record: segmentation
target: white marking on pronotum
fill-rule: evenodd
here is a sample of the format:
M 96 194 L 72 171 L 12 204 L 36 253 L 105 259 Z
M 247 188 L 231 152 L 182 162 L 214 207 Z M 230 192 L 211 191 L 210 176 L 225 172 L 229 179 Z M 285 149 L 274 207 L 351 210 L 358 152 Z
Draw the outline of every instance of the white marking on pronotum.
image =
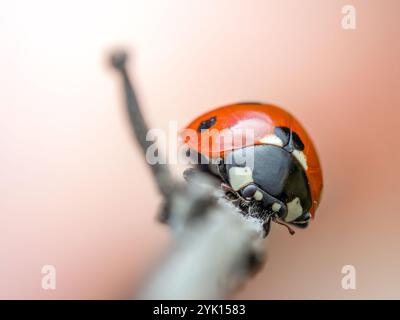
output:
M 233 189 L 233 190 L 237 191 L 244 187 L 245 186 L 253 182 L 252 172 L 251 168 L 247 167 L 233 167 L 229 169 L 229 180 L 230 184 Z
M 285 222 L 289 222 L 293 221 L 302 215 L 303 211 L 300 200 L 297 196 L 296 198 L 295 198 L 291 201 L 287 203 L 287 210 L 288 212 L 285 218 Z
M 283 147 L 283 141 L 277 136 L 273 134 L 271 134 L 264 136 L 261 140 L 260 138 L 260 142 L 264 144 L 274 145 L 276 146 Z
M 304 169 L 305 170 L 309 169 L 308 168 L 307 161 L 305 154 L 302 151 L 296 150 L 295 149 L 292 153 L 293 155 L 299 162 Z

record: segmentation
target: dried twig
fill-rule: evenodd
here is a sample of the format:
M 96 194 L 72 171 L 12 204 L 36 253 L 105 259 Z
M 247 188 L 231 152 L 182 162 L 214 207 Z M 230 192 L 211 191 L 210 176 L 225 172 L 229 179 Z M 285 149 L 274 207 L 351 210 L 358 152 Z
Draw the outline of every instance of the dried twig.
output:
M 162 212 L 173 232 L 175 240 L 167 255 L 143 289 L 140 298 L 151 299 L 212 299 L 223 298 L 235 288 L 260 265 L 264 258 L 264 248 L 262 222 L 256 219 L 245 218 L 240 212 L 223 197 L 222 191 L 215 187 L 210 178 L 202 174 L 196 175 L 184 186 L 174 180 L 167 166 L 157 164 L 151 166 L 156 181 L 160 191 L 164 196 L 166 204 Z M 112 55 L 112 63 L 122 76 L 128 113 L 136 139 L 145 153 L 149 145 L 146 136 L 148 130 L 143 117 L 126 69 L 127 54 L 123 52 L 119 52 Z
M 115 69 L 119 71 L 122 77 L 126 102 L 126 105 L 129 118 L 134 135 L 142 150 L 145 156 L 147 150 L 152 143 L 146 139 L 148 129 L 140 108 L 137 98 L 126 69 L 126 64 L 128 56 L 124 51 L 114 53 L 111 57 L 111 62 Z M 167 196 L 169 192 L 172 179 L 167 165 L 157 163 L 150 166 L 160 191 L 165 196 Z
M 207 179 L 197 178 L 196 182 L 192 181 L 184 193 L 176 194 L 173 202 L 171 226 L 175 236 L 175 241 L 158 270 L 149 280 L 140 297 L 148 299 L 216 299 L 225 297 L 259 267 L 264 257 L 264 242 L 261 236 L 262 232 L 262 224 L 255 220 L 246 220 L 237 209 L 221 198 L 219 193 L 208 183 Z

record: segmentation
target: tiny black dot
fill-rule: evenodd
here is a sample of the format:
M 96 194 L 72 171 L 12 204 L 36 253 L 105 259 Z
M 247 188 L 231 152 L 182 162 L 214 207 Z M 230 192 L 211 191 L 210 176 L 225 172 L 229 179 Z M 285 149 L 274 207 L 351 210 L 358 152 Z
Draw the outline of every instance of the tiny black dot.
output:
M 215 116 L 203 121 L 202 121 L 198 127 L 197 131 L 200 132 L 203 130 L 206 130 L 213 126 L 216 122 L 217 119 L 216 116 Z

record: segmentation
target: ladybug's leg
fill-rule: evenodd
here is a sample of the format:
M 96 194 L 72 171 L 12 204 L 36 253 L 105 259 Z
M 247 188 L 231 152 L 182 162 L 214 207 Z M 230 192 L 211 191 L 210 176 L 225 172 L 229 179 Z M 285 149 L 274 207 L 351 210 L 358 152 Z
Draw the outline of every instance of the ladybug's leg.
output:
M 221 188 L 222 190 L 225 194 L 226 198 L 230 200 L 235 206 L 239 205 L 241 201 L 241 199 L 236 191 L 232 189 L 232 188 L 229 184 L 222 182 L 221 184 Z
M 243 206 L 249 205 L 251 201 L 247 199 L 244 198 L 239 192 L 234 190 L 230 185 L 225 183 L 221 183 L 221 189 L 224 191 L 226 199 L 227 199 L 235 206 L 240 209 L 241 209 L 243 214 L 245 215 L 249 214 L 247 209 L 243 209 Z
M 225 193 L 229 193 L 236 194 L 236 190 L 235 192 L 232 187 L 228 184 L 223 182 L 221 184 L 221 188 Z
M 270 231 L 271 227 L 271 219 L 269 216 L 266 221 L 263 223 L 264 237 L 267 237 Z

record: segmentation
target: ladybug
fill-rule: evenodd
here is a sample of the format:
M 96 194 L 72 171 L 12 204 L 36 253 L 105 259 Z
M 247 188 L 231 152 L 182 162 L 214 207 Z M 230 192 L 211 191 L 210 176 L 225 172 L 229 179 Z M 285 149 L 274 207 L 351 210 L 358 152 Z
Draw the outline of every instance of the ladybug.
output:
M 291 114 L 279 107 L 269 104 L 249 102 L 226 105 L 215 109 L 200 116 L 191 122 L 180 134 L 181 140 L 191 153 L 196 155 L 199 162 L 193 170 L 201 169 L 217 177 L 227 198 L 235 204 L 245 216 L 250 216 L 263 220 L 264 236 L 269 233 L 271 221 L 284 225 L 288 228 L 291 234 L 295 233 L 289 225 L 302 228 L 307 227 L 310 219 L 314 217 L 320 201 L 323 183 L 321 167 L 316 150 L 312 141 L 301 124 Z M 230 133 L 232 139 L 222 138 L 221 131 Z M 252 139 L 244 139 L 244 132 L 252 132 Z M 243 153 L 247 155 L 243 162 Z

